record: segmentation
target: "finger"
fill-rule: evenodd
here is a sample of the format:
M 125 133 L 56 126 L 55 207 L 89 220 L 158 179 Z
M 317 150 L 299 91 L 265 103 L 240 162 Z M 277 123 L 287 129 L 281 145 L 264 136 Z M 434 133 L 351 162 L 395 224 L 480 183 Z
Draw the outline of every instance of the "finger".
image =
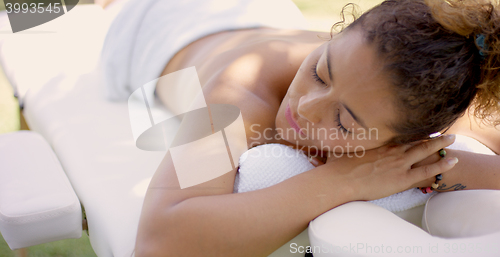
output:
M 455 139 L 455 135 L 451 135 L 441 136 L 441 137 L 423 142 L 416 145 L 410 148 L 406 153 L 406 160 L 412 165 L 426 158 L 432 154 L 438 151 L 442 148 L 444 148 L 452 144 Z
M 393 155 L 397 153 L 402 153 L 406 152 L 406 149 L 409 148 L 408 145 L 401 145 L 387 146 L 387 145 L 385 146 L 379 147 L 377 151 L 380 156 L 384 156 Z
M 308 159 L 310 163 L 314 165 L 316 167 L 317 167 L 324 164 L 322 161 L 315 157 L 311 156 Z
M 421 140 L 419 141 L 412 142 L 404 145 L 402 145 L 402 150 L 403 148 L 405 152 L 412 147 L 413 147 L 419 144 L 425 142 Z
M 454 167 L 458 160 L 456 157 L 449 157 L 441 160 L 433 164 L 426 165 L 415 168 L 410 170 L 411 174 L 416 180 L 417 181 L 421 181 L 432 177 L 445 172 L 449 170 Z

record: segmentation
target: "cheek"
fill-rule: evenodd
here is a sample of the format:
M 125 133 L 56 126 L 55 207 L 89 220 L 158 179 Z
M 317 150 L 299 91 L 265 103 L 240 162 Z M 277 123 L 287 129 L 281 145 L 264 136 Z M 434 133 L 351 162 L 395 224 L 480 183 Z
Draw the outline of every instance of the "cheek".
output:
M 362 152 L 380 147 L 385 143 L 379 139 L 377 133 L 368 134 L 368 132 L 364 133 L 361 132 L 356 134 L 351 133 L 345 134 L 338 130 L 333 130 L 333 128 L 327 136 L 323 135 L 321 139 L 317 137 L 314 143 L 315 146 L 324 150 L 337 153 L 343 153 Z

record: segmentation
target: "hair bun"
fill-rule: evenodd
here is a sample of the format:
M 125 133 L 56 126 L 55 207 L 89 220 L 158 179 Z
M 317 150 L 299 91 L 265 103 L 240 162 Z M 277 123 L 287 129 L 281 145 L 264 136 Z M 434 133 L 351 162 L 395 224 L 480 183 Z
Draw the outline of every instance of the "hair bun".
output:
M 471 111 L 475 116 L 492 125 L 500 125 L 500 21 L 500 17 L 498 3 L 485 0 L 426 0 L 426 4 L 430 7 L 434 19 L 438 21 L 444 28 L 463 36 L 467 37 L 471 37 L 475 40 L 481 67 L 481 76 L 477 85 L 478 91 L 476 96 L 473 102 Z

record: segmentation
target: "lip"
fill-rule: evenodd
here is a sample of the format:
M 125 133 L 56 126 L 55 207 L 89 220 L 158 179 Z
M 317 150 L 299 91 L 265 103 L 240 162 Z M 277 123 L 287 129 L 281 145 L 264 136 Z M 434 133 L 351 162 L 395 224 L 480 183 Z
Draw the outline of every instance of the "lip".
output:
M 305 136 L 305 134 L 301 129 L 293 117 L 289 104 L 287 104 L 286 110 L 285 112 L 285 116 L 287 120 L 291 127 L 299 133 Z

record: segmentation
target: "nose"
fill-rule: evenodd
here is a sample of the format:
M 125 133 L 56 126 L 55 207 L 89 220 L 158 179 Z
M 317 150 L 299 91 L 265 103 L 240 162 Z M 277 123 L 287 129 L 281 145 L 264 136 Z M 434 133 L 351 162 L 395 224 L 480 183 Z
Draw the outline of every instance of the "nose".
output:
M 297 112 L 300 117 L 312 123 L 319 123 L 322 119 L 327 111 L 330 105 L 330 103 L 324 92 L 311 92 L 302 96 L 299 100 Z

